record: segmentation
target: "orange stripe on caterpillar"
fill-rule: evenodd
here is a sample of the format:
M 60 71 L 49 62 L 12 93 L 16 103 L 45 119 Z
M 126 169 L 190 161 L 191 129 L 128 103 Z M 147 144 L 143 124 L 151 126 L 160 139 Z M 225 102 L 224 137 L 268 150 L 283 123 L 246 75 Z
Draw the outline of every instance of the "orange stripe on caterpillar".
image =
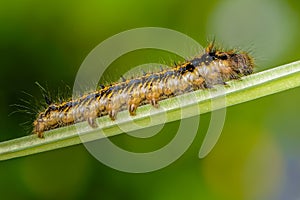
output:
M 100 116 L 107 115 L 113 120 L 115 120 L 118 112 L 122 110 L 128 109 L 130 115 L 135 115 L 137 109 L 140 105 L 147 104 L 152 104 L 155 108 L 159 106 L 158 101 L 184 93 L 200 89 L 210 88 L 219 84 L 225 84 L 226 81 L 239 78 L 252 73 L 254 65 L 253 60 L 246 52 L 239 53 L 234 50 L 224 51 L 215 48 L 212 42 L 201 55 L 180 65 L 154 73 L 148 74 L 129 80 L 122 80 L 121 82 L 110 85 L 88 94 L 84 95 L 77 99 L 58 104 L 53 104 L 47 107 L 43 112 L 39 113 L 33 124 L 34 128 L 33 132 L 37 134 L 39 137 L 43 137 L 43 132 L 59 127 L 68 125 L 83 121 L 87 121 L 91 127 L 96 127 L 95 119 Z

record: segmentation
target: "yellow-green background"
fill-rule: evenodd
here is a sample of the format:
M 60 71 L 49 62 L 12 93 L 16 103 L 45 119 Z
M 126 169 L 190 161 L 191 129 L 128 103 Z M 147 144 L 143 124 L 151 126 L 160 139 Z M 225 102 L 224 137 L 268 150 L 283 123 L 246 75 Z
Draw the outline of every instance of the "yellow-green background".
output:
M 291 0 L 257 1 L 236 0 L 218 1 L 185 1 L 181 0 L 123 1 L 79 1 L 1 0 L 0 5 L 0 62 L 1 67 L 0 78 L 0 137 L 0 141 L 28 135 L 19 124 L 27 120 L 26 115 L 8 115 L 15 110 L 10 105 L 19 102 L 23 90 L 41 99 L 39 91 L 34 82 L 48 83 L 50 89 L 60 87 L 62 80 L 72 86 L 77 71 L 81 63 L 90 51 L 103 40 L 122 31 L 137 27 L 154 26 L 169 28 L 186 34 L 205 46 L 207 38 L 214 36 L 222 43 L 229 46 L 233 44 L 252 50 L 258 64 L 258 71 L 300 59 L 300 3 Z M 143 174 L 131 174 L 120 172 L 105 166 L 95 159 L 80 145 L 22 158 L 0 162 L 0 199 L 81 199 L 85 198 L 104 199 L 177 199 L 237 200 L 246 199 L 252 200 L 281 199 L 300 199 L 300 126 L 299 121 L 300 105 L 300 87 L 292 90 L 228 108 L 224 129 L 220 139 L 210 155 L 203 159 L 198 159 L 198 153 L 209 119 L 209 113 L 201 117 L 201 127 L 195 141 L 184 155 L 174 163 L 159 171 Z M 138 151 L 143 148 L 144 141 L 136 140 L 121 135 L 114 139 L 125 148 Z M 172 122 L 160 136 L 147 144 L 147 148 L 161 146 L 162 141 L 168 141 L 168 133 L 178 125 Z M 119 68 L 128 69 L 138 58 L 131 56 Z M 171 62 L 168 56 L 160 59 Z M 118 80 L 113 75 L 111 80 Z

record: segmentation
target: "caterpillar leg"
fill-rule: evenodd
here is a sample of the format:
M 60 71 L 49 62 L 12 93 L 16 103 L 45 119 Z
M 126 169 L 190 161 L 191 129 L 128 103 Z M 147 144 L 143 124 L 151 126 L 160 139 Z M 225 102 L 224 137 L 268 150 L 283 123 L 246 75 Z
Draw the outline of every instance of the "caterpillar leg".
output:
M 38 138 L 44 138 L 43 133 L 46 129 L 46 127 L 44 123 L 41 119 L 37 119 L 39 120 L 34 121 L 33 125 L 34 127 L 33 133 L 37 134 Z
M 157 93 L 155 93 L 151 92 L 153 93 L 148 93 L 146 96 L 146 98 L 153 107 L 158 108 L 159 106 L 158 102 L 159 98 L 159 94 Z
M 37 137 L 43 139 L 44 137 L 43 132 L 37 132 L 36 134 L 39 136 Z
M 93 128 L 97 128 L 98 126 L 96 122 L 96 118 L 92 117 L 88 117 L 87 120 L 88 124 Z
M 141 99 L 136 97 L 135 98 L 131 98 L 128 102 L 128 110 L 131 116 L 135 116 L 136 115 L 136 111 L 139 105 L 140 105 Z

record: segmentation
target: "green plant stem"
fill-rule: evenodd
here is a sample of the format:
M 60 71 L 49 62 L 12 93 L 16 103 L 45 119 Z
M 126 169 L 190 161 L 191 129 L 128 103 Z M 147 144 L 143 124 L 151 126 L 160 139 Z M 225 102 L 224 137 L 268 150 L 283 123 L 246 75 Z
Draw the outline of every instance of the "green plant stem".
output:
M 228 86 L 217 86 L 216 88 L 208 90 L 200 90 L 162 101 L 160 103 L 161 108 L 151 113 L 151 117 L 155 118 L 167 114 L 167 122 L 169 122 L 209 112 L 220 108 L 234 105 L 252 100 L 300 86 L 300 61 L 296 62 L 280 66 L 275 68 L 250 75 L 242 78 L 242 80 L 235 80 L 228 82 Z M 84 135 L 84 141 L 92 141 L 105 136 L 98 134 L 100 129 L 104 132 L 107 137 L 116 135 L 122 133 L 122 130 L 133 131 L 138 129 L 156 125 L 166 121 L 155 120 L 155 122 L 149 124 L 149 110 L 152 109 L 150 105 L 146 105 L 139 108 L 136 116 L 130 118 L 127 111 L 119 112 L 117 121 L 112 121 L 106 116 L 96 119 L 100 127 L 95 129 L 90 128 L 86 122 L 84 122 L 73 125 L 52 130 L 44 133 L 45 138 L 41 139 L 34 135 L 27 136 L 3 142 L 0 143 L 0 160 L 4 160 L 33 154 L 60 148 L 82 143 L 79 134 Z M 225 92 L 226 98 L 226 104 L 218 106 L 211 106 L 211 100 L 221 97 L 218 91 L 221 89 Z M 144 126 L 134 126 L 137 123 Z M 196 101 L 190 101 L 190 99 L 196 99 Z M 200 113 L 194 111 L 200 109 Z M 183 103 L 178 104 L 178 100 Z

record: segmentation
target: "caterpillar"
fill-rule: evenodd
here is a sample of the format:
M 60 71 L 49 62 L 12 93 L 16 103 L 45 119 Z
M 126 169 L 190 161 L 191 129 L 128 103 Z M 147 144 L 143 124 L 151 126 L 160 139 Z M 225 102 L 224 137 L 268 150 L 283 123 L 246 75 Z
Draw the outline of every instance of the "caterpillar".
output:
M 43 139 L 43 132 L 60 127 L 84 121 L 87 121 L 91 127 L 96 128 L 97 126 L 95 119 L 100 116 L 107 115 L 113 120 L 115 120 L 119 111 L 128 109 L 130 115 L 134 116 L 138 107 L 145 104 L 150 104 L 155 107 L 159 107 L 159 101 L 188 92 L 201 89 L 211 88 L 215 85 L 226 85 L 226 81 L 239 78 L 253 73 L 254 63 L 253 59 L 247 52 L 240 52 L 234 49 L 225 51 L 220 48 L 215 47 L 214 42 L 211 42 L 200 55 L 188 61 L 154 73 L 144 73 L 142 76 L 127 80 L 123 78 L 123 80 L 119 82 L 104 86 L 93 92 L 84 95 L 76 99 L 60 103 L 55 103 L 51 104 L 43 111 L 39 113 L 33 123 L 33 132 Z

